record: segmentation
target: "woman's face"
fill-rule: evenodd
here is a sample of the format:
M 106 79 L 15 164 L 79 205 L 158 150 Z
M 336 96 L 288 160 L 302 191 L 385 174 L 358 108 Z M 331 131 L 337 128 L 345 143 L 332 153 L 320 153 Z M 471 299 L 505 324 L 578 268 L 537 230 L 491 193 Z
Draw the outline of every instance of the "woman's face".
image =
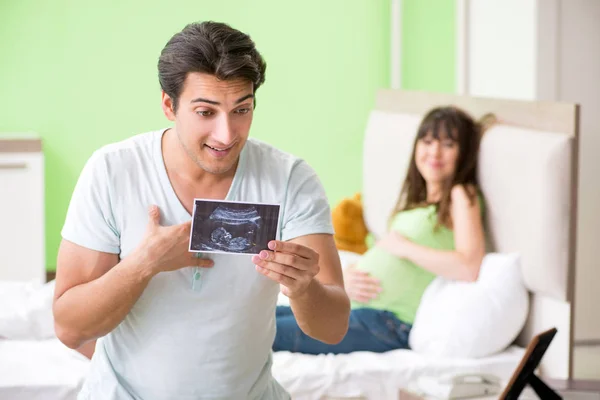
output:
M 434 138 L 430 131 L 425 136 L 417 141 L 415 155 L 415 160 L 417 168 L 425 180 L 429 184 L 440 184 L 452 178 L 456 170 L 456 166 L 459 155 L 459 144 L 444 132 L 439 135 L 439 139 Z

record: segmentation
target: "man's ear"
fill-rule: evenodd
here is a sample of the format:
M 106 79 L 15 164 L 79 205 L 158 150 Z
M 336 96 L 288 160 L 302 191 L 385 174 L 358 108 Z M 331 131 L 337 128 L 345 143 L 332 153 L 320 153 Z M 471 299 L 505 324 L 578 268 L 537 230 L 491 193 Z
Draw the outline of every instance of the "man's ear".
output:
M 161 103 L 164 115 L 171 121 L 175 121 L 175 116 L 174 103 L 170 96 L 163 91 L 165 90 L 161 91 Z

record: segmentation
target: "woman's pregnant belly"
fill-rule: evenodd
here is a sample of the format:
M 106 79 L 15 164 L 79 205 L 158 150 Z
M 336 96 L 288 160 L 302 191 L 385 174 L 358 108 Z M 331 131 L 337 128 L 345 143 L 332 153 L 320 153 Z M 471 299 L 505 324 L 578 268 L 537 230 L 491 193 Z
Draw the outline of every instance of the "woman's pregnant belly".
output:
M 382 290 L 377 297 L 366 303 L 352 302 L 352 308 L 361 308 L 366 307 L 391 311 L 404 322 L 412 323 L 423 293 L 430 282 L 434 279 L 435 275 L 407 260 L 396 256 L 378 247 L 373 247 L 361 257 L 356 266 L 357 269 L 368 273 L 373 277 L 379 279 Z

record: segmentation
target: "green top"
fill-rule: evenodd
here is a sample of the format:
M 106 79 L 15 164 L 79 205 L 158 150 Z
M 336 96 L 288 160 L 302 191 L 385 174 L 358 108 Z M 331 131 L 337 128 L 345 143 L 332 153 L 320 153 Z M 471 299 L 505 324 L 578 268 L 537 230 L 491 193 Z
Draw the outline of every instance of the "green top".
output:
M 365 307 L 391 311 L 403 322 L 412 324 L 423 293 L 427 287 L 436 275 L 426 270 L 406 259 L 398 257 L 379 247 L 374 246 L 365 253 L 357 264 L 357 268 L 370 273 L 370 275 L 380 280 L 382 289 L 378 297 L 367 303 L 352 302 L 352 308 L 361 308 Z M 390 229 L 396 231 L 417 244 L 441 250 L 454 250 L 454 232 L 444 226 L 434 229 L 438 219 L 434 205 L 433 205 L 400 212 L 395 215 L 390 224 Z
M 436 275 L 406 259 L 398 257 L 379 247 L 373 246 L 361 257 L 356 267 L 361 270 L 380 280 L 382 289 L 378 297 L 367 303 L 351 302 L 352 308 L 372 308 L 391 311 L 403 322 L 413 324 L 423 293 L 429 284 L 435 279 Z M 417 244 L 439 250 L 455 250 L 454 232 L 441 224 L 436 230 L 437 219 L 435 204 L 397 213 L 393 218 L 390 225 L 390 230 L 396 231 Z M 485 213 L 485 204 L 483 196 L 479 191 L 478 200 L 482 217 Z

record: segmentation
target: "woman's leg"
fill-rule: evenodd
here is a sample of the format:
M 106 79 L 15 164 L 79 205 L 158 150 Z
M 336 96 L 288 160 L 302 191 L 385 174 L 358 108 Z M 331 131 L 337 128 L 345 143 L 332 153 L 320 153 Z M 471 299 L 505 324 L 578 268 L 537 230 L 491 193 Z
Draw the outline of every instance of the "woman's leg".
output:
M 292 312 L 277 317 L 277 332 L 272 351 L 283 351 L 298 352 L 308 354 L 322 354 L 330 353 L 337 354 L 358 351 L 383 352 L 401 348 L 407 348 L 407 341 L 398 335 L 398 323 L 392 320 L 394 314 L 384 311 L 364 308 L 352 310 L 350 316 L 348 332 L 340 343 L 334 345 L 330 345 L 309 337 L 299 327 Z

